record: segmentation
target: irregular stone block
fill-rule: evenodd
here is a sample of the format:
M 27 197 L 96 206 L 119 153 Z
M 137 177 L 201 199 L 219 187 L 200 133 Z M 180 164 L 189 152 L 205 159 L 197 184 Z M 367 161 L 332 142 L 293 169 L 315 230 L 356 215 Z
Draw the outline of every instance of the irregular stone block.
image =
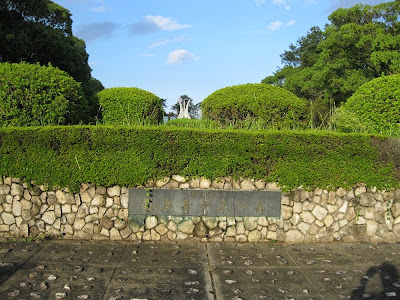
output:
M 151 229 L 157 226 L 158 225 L 158 221 L 156 217 L 154 216 L 149 216 L 147 217 L 146 217 L 145 221 L 145 225 L 146 229 Z
M 247 236 L 242 234 L 239 234 L 241 235 L 237 235 L 235 238 L 235 241 L 239 243 L 243 242 L 247 242 Z
M 11 189 L 12 188 L 8 185 L 0 185 L 0 195 L 8 195 L 10 193 Z
M 207 227 L 203 222 L 198 222 L 196 226 L 193 233 L 194 237 L 202 238 L 207 237 L 208 233 L 209 233 L 209 229 Z
M 217 227 L 218 222 L 218 218 L 216 217 L 202 217 L 202 219 L 205 225 L 210 229 L 215 229 L 213 228 Z
M 346 194 L 347 193 L 346 190 L 342 189 L 344 188 L 340 188 L 336 191 L 336 195 L 340 198 L 344 197 Z
M 282 210 L 281 214 L 283 219 L 286 220 L 291 219 L 293 212 L 293 208 L 289 206 L 283 205 L 282 206 Z
M 163 224 L 160 224 L 156 226 L 155 229 L 160 235 L 164 235 L 168 232 L 168 228 Z
M 332 215 L 327 215 L 324 220 L 325 221 L 323 221 L 326 227 L 328 228 L 334 223 L 334 219 L 333 219 Z
M 105 206 L 105 198 L 103 194 L 96 194 L 93 198 L 91 202 L 91 205 L 98 206 Z
M 256 188 L 253 182 L 250 180 L 244 179 L 246 180 L 243 180 L 240 184 L 241 189 L 245 191 L 251 191 L 256 190 Z
M 195 227 L 192 221 L 191 220 L 187 220 L 185 221 L 184 221 L 178 225 L 178 231 L 182 232 L 186 234 L 193 234 L 193 231 Z
M 375 205 L 375 200 L 371 193 L 363 193 L 361 196 L 360 201 L 360 205 L 367 207 L 370 207 Z
M 107 190 L 107 192 L 108 196 L 112 198 L 113 197 L 120 196 L 121 194 L 121 190 L 120 186 L 112 186 L 114 187 L 109 187 Z
M 354 195 L 357 196 L 362 195 L 360 194 L 366 193 L 366 187 L 362 186 L 363 187 L 357 187 L 355 190 Z
M 59 190 L 57 190 L 56 193 L 56 198 L 59 204 L 66 204 L 67 202 L 67 200 L 63 191 Z
M 20 201 L 13 200 L 15 201 L 13 201 L 12 212 L 15 217 L 21 216 L 22 212 L 22 205 Z
M 174 240 L 178 237 L 177 236 L 175 232 L 171 232 L 171 231 L 167 233 L 167 236 L 169 240 Z
M 202 177 L 200 179 L 199 185 L 200 189 L 209 189 L 211 186 L 211 181 L 209 179 Z
M 151 240 L 156 241 L 162 240 L 161 239 L 161 237 L 159 233 L 157 233 L 157 231 L 153 229 L 151 229 Z
M 89 192 L 87 191 L 86 191 L 82 193 L 80 197 L 82 202 L 85 203 L 90 203 L 92 199 L 92 198 Z
M 113 221 L 109 220 L 111 219 L 105 216 L 101 219 L 100 223 L 103 227 L 109 230 L 110 229 L 113 227 Z
M 119 231 L 117 230 L 119 229 L 113 228 L 110 231 L 110 240 L 121 240 L 122 238 Z
M 46 223 L 50 225 L 51 225 L 55 222 L 56 216 L 54 211 L 48 211 L 44 213 L 42 217 L 42 220 Z
M 298 225 L 297 226 L 298 230 L 303 234 L 306 234 L 308 231 L 310 227 L 310 225 L 306 223 L 302 222 Z
M 328 211 L 324 208 L 318 205 L 316 205 L 312 212 L 312 213 L 317 219 L 321 221 L 325 218 L 328 213 Z
M 300 216 L 303 221 L 308 224 L 312 224 L 315 220 L 315 219 L 314 215 L 310 212 L 306 211 L 304 211 L 300 213 Z
M 22 185 L 16 183 L 12 183 L 11 186 L 11 195 L 14 196 L 18 195 L 19 196 L 23 196 L 24 190 Z
M 289 231 L 285 233 L 284 241 L 287 243 L 302 243 L 304 240 L 304 235 L 298 230 L 289 230 Z
M 85 226 L 85 222 L 84 219 L 75 219 L 74 225 L 74 229 L 76 230 L 80 230 Z
M 168 183 L 164 185 L 165 188 L 174 189 L 180 188 L 179 187 L 179 182 L 176 181 L 171 179 Z

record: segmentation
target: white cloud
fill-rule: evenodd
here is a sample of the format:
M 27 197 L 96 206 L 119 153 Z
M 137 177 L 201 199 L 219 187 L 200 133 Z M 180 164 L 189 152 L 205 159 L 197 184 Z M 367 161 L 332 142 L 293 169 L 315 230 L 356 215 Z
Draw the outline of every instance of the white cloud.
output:
M 286 26 L 291 26 L 295 25 L 295 20 L 292 20 L 287 23 L 286 22 Z
M 286 10 L 290 10 L 291 7 L 290 6 L 287 1 L 288 0 L 274 0 L 271 2 L 275 5 L 283 6 Z
M 177 21 L 169 17 L 156 16 L 152 16 L 150 15 L 145 18 L 147 22 L 155 24 L 157 27 L 163 30 L 172 31 L 191 27 L 191 25 L 183 24 L 178 24 Z
M 178 49 L 174 51 L 170 53 L 169 53 L 168 57 L 167 64 L 173 64 L 175 65 L 182 64 L 182 63 L 194 60 L 198 60 L 199 58 L 194 55 L 186 50 L 182 49 Z
M 185 40 L 185 37 L 181 36 L 182 37 L 178 37 L 171 39 L 167 39 L 159 41 L 156 42 L 150 45 L 149 48 L 153 48 L 167 45 L 167 44 L 175 42 L 181 42 Z
M 273 31 L 281 28 L 284 24 L 283 22 L 279 21 L 273 21 L 275 22 L 271 22 L 266 28 L 269 30 Z
M 266 28 L 271 31 L 277 30 L 283 27 L 287 27 L 292 26 L 295 24 L 295 20 L 290 20 L 289 22 L 285 23 L 281 21 L 275 21 L 270 23 Z
M 260 6 L 264 4 L 265 4 L 265 0 L 255 0 L 255 4 L 258 6 Z
M 157 16 L 147 15 L 143 21 L 137 22 L 130 26 L 130 33 L 133 35 L 146 34 L 161 30 L 170 31 L 174 31 L 180 29 L 189 28 L 193 26 L 185 24 L 180 24 L 175 20 L 169 17 Z

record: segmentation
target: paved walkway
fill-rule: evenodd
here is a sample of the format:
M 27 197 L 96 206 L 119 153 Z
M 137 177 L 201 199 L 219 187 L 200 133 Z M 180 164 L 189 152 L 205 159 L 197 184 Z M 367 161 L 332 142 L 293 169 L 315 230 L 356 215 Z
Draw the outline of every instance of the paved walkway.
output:
M 264 244 L 207 244 L 195 242 L 169 243 L 137 243 L 51 240 L 40 242 L 0 243 L 0 299 L 106 299 L 244 299 L 400 299 L 400 244 L 318 244 L 296 245 Z

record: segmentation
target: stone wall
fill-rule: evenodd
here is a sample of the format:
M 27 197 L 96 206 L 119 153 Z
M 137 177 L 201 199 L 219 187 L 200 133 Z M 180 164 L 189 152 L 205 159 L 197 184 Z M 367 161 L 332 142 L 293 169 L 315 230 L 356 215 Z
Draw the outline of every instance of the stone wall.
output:
M 36 236 L 42 234 L 71 239 L 122 240 L 183 240 L 191 238 L 215 242 L 248 242 L 281 241 L 292 243 L 345 241 L 392 242 L 400 241 L 400 190 L 386 191 L 378 191 L 374 189 L 368 189 L 361 185 L 349 190 L 339 189 L 332 191 L 317 189 L 310 191 L 299 189 L 282 195 L 282 218 L 252 217 L 199 217 L 149 216 L 144 219 L 137 217 L 129 219 L 127 188 L 116 186 L 105 188 L 82 183 L 80 193 L 72 194 L 66 189 L 50 190 L 43 186 L 29 185 L 16 178 L 0 178 L 0 237 L 9 238 Z M 150 182 L 146 187 L 157 188 L 208 189 L 243 190 L 278 190 L 277 185 L 248 179 L 234 180 L 230 178 L 223 178 L 212 182 L 203 178 L 187 181 L 178 175 L 154 182 Z

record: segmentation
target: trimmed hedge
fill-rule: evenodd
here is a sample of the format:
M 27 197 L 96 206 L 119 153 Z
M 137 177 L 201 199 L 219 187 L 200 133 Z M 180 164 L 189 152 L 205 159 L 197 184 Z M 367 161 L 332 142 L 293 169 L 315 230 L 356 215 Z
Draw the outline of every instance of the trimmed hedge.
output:
M 85 119 L 84 112 L 88 105 L 87 100 L 83 97 L 83 93 L 80 84 L 74 80 L 71 76 L 57 68 L 50 66 L 42 66 L 35 64 L 19 63 L 21 64 L 0 63 L 0 127 L 11 126 L 30 126 L 51 125 L 76 124 Z
M 288 188 L 295 188 L 300 186 L 312 188 L 316 187 L 325 188 L 348 187 L 361 182 L 371 186 L 382 188 L 398 185 L 400 177 L 399 154 L 387 154 L 397 147 L 385 147 L 388 140 L 367 135 L 314 132 L 274 131 L 257 132 L 221 130 L 209 130 L 163 127 L 120 127 L 98 126 L 74 126 L 62 127 L 0 128 L 0 175 L 34 180 L 38 184 L 63 187 L 68 186 L 73 190 L 77 190 L 80 183 L 93 183 L 106 186 L 116 185 L 135 186 L 143 184 L 150 180 L 177 174 L 191 178 L 203 176 L 213 179 L 224 176 L 245 177 L 257 179 L 262 178 Z M 393 139 L 398 144 L 399 140 Z
M 228 87 L 216 91 L 207 97 L 202 103 L 202 116 L 223 123 L 242 125 L 247 122 L 257 122 L 261 125 L 270 128 L 279 128 L 298 127 L 305 118 L 307 109 L 306 102 L 300 99 L 292 93 L 280 87 L 264 84 L 246 84 Z
M 372 126 L 375 130 L 388 129 L 400 126 L 396 123 L 400 123 L 400 74 L 380 77 L 370 81 L 361 86 L 347 101 L 344 106 L 345 109 L 356 114 L 360 121 L 368 125 Z
M 161 123 L 163 115 L 162 101 L 159 97 L 147 91 L 137 88 L 109 88 L 98 93 L 99 103 L 101 107 L 102 117 L 105 124 L 126 125 L 143 125 L 143 123 L 147 125 Z

